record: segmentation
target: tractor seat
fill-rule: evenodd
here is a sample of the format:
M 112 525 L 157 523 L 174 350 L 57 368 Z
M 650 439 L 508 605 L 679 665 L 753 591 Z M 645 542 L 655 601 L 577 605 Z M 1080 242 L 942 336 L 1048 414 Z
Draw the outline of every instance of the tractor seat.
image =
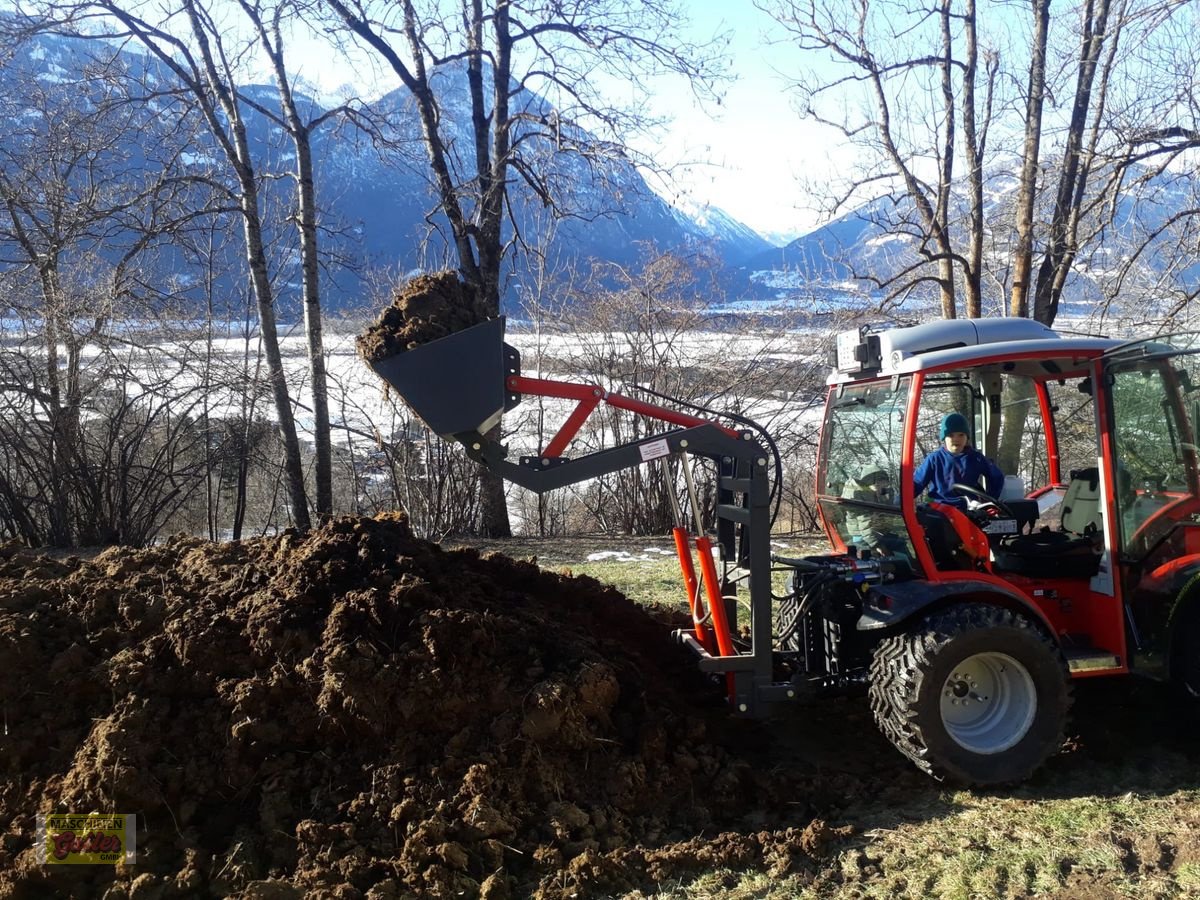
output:
M 1092 467 L 1071 472 L 1071 478 L 1063 499 L 1062 531 L 1046 530 L 1002 539 L 993 550 L 995 565 L 1000 570 L 1039 578 L 1068 577 L 1092 577 L 1097 574 L 1103 548 L 1099 474 L 1097 468 Z
M 1071 478 L 1064 496 L 1061 521 L 1063 530 L 1077 534 L 1090 534 L 1101 530 L 1101 503 L 1099 473 L 1096 466 L 1070 472 Z

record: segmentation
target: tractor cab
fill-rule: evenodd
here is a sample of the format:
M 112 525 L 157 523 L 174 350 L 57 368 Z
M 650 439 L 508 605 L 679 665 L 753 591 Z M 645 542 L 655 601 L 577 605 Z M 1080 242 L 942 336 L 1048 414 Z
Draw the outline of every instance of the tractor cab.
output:
M 926 608 L 931 593 L 945 603 L 979 597 L 1033 615 L 1057 638 L 1074 676 L 1125 672 L 1139 662 L 1161 667 L 1169 654 L 1146 638 L 1165 634 L 1169 610 L 1150 599 L 1172 572 L 1194 568 L 1200 552 L 1200 487 L 1194 425 L 1200 410 L 1200 343 L 1195 335 L 1129 343 L 1094 337 L 1065 337 L 1029 319 L 945 321 L 881 332 L 850 332 L 839 338 L 837 364 L 831 377 L 816 484 L 821 517 L 835 551 L 858 557 L 884 556 L 904 561 L 913 577 L 892 587 L 888 614 L 866 613 L 867 624 L 883 626 L 912 607 Z M 976 484 L 958 486 L 959 505 L 932 502 L 914 491 L 914 474 L 923 459 L 939 447 L 938 423 L 954 411 L 966 417 L 972 445 L 1001 467 L 1004 487 L 993 497 Z

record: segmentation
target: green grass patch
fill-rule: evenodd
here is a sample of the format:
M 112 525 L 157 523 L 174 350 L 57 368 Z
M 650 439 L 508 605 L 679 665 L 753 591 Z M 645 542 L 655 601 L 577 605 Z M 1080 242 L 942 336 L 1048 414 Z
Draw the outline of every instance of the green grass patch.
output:
M 643 560 L 635 556 L 625 559 L 609 559 L 590 562 L 586 560 L 561 567 L 562 571 L 577 575 L 588 575 L 603 583 L 612 585 L 638 604 L 686 611 L 688 607 L 687 593 L 684 587 L 679 562 L 675 556 L 655 555 Z

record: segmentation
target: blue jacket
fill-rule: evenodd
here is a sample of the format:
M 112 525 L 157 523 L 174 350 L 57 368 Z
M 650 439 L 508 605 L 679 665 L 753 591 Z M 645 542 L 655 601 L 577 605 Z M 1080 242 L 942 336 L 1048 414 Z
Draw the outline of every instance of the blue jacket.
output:
M 1004 476 L 998 466 L 975 448 L 969 447 L 957 457 L 943 446 L 928 455 L 914 473 L 914 496 L 919 497 L 927 488 L 931 500 L 965 508 L 967 498 L 950 490 L 952 484 L 959 483 L 971 486 L 979 486 L 980 478 L 984 479 L 984 491 L 994 498 L 999 496 L 1004 483 Z

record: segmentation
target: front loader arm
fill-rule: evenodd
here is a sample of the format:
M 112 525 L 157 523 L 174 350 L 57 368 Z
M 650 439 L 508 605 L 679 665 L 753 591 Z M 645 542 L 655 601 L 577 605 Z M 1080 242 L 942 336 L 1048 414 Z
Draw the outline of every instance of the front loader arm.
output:
M 544 455 L 522 457 L 518 463 L 507 459 L 507 447 L 476 432 L 457 434 L 453 437 L 464 445 L 469 455 L 506 480 L 537 493 L 542 493 L 677 454 L 688 453 L 716 460 L 749 456 L 766 464 L 766 454 L 751 440 L 731 436 L 726 430 L 709 422 L 687 428 L 677 429 L 574 458 Z
M 716 532 L 727 575 L 718 575 L 712 545 L 697 516 L 696 546 L 701 577 L 697 580 L 684 525 L 676 525 L 675 536 L 695 627 L 680 638 L 702 654 L 705 671 L 725 674 L 730 700 L 741 713 L 754 714 L 787 689 L 773 683 L 770 574 L 768 455 L 750 430 L 740 431 L 669 408 L 604 390 L 599 386 L 521 376 L 519 351 L 503 342 L 504 321 L 501 317 L 369 364 L 438 435 L 461 442 L 469 455 L 503 478 L 534 492 L 541 493 L 659 460 L 682 459 L 694 510 L 697 502 L 687 467 L 687 455 L 713 459 L 717 469 Z M 577 404 L 555 436 L 535 455 L 509 460 L 506 447 L 494 438 L 503 413 L 520 403 L 523 395 L 575 400 Z M 590 415 L 602 404 L 632 412 L 674 427 L 655 435 L 571 458 L 562 455 Z M 746 572 L 751 609 L 748 653 L 737 649 L 736 582 L 726 576 L 735 569 Z

